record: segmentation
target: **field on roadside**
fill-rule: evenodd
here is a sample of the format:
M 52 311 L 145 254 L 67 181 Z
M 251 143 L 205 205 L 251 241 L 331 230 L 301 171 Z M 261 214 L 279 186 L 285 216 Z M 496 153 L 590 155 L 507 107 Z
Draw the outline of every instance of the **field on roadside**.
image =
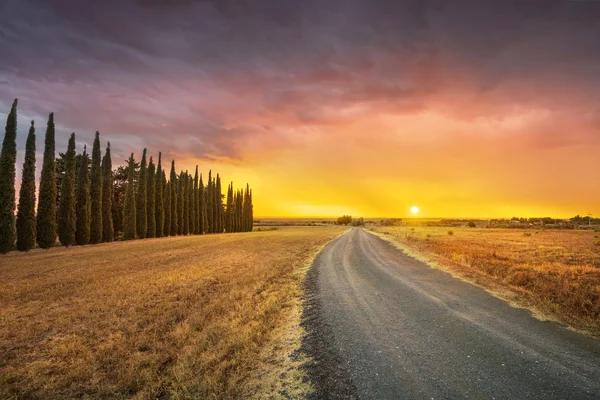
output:
M 286 228 L 275 231 L 153 239 L 7 254 L 0 259 L 0 398 L 252 398 L 273 390 L 282 390 L 281 384 L 288 382 L 288 390 L 307 390 L 301 385 L 302 377 L 286 354 L 299 345 L 299 294 L 303 270 L 321 246 L 345 230 L 335 227 Z
M 394 239 L 408 252 L 425 259 L 496 292 L 520 305 L 532 308 L 541 315 L 562 321 L 594 335 L 600 335 L 600 246 L 597 232 L 568 230 L 539 230 L 431 227 L 412 223 L 407 227 L 377 227 L 372 230 Z

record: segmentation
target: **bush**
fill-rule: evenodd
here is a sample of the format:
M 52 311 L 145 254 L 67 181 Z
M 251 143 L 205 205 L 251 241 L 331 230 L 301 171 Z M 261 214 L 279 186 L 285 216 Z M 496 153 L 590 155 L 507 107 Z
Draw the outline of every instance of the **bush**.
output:
M 597 246 L 600 246 L 600 241 L 598 241 L 594 243 L 596 247 Z
M 454 234 L 454 231 L 452 230 L 448 230 L 447 233 L 450 237 L 451 236 Z
M 466 225 L 471 228 L 477 227 L 476 226 L 475 222 L 471 221 Z
M 530 232 L 525 232 L 524 231 L 523 236 L 527 236 L 528 237 L 532 235 Z

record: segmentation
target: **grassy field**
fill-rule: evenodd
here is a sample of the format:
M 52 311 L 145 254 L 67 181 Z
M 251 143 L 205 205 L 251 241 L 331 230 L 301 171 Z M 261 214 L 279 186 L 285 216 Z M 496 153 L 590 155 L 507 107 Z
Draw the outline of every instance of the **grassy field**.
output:
M 304 269 L 320 247 L 344 231 L 335 227 L 287 228 L 276 231 L 155 239 L 7 254 L 0 259 L 0 398 L 267 398 L 266 393 L 285 389 L 291 397 L 308 389 L 290 353 L 299 346 L 300 284 Z
M 377 227 L 372 230 L 395 240 L 408 252 L 490 289 L 519 305 L 531 308 L 540 316 L 565 322 L 574 327 L 597 336 L 600 335 L 600 251 L 599 234 L 592 231 L 554 230 L 534 230 L 431 227 L 413 224 L 407 227 Z

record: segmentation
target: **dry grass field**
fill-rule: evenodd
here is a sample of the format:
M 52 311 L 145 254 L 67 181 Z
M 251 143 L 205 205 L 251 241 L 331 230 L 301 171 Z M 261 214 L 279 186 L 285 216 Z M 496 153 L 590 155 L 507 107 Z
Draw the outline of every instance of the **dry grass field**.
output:
M 299 343 L 299 294 L 303 271 L 320 247 L 344 231 L 335 227 L 287 228 L 276 231 L 155 239 L 7 254 L 0 259 L 0 398 L 177 398 L 265 398 L 267 393 L 281 389 L 282 382 L 291 381 L 286 390 L 308 391 L 289 354 Z
M 519 305 L 531 308 L 540 316 L 565 322 L 574 327 L 595 335 L 600 335 L 600 249 L 598 233 L 591 231 L 557 230 L 539 230 L 429 227 L 413 223 L 408 226 L 408 240 L 405 227 L 379 227 L 372 230 L 392 238 L 408 252 L 492 290 Z

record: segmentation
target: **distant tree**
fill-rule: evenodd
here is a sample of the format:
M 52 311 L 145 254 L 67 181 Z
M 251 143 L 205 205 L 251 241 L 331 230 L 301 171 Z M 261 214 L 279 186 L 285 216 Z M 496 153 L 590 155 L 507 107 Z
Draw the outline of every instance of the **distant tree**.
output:
M 215 210 L 214 203 L 214 186 L 212 176 L 212 172 L 213 171 L 209 170 L 206 193 L 207 211 L 207 233 L 215 233 L 214 224 L 214 208 Z
M 164 216 L 163 235 L 168 237 L 171 233 L 171 223 L 172 219 L 171 214 L 171 187 L 169 183 L 166 179 L 166 173 L 164 169 L 163 171 L 162 183 L 163 187 L 163 202 Z
M 147 192 L 146 188 L 147 180 L 147 172 L 146 149 L 144 148 L 141 162 L 139 175 L 136 196 L 136 233 L 139 238 L 145 238 L 147 231 Z
M 183 210 L 184 208 L 183 217 L 183 224 L 184 222 L 183 233 L 185 235 L 190 235 L 190 216 L 191 212 L 190 201 L 190 179 L 187 170 L 184 175 L 183 190 Z
M 175 170 L 175 163 L 173 159 L 171 167 L 171 171 L 169 184 L 171 191 L 170 201 L 171 205 L 171 218 L 170 235 L 175 237 L 178 233 L 178 211 L 179 207 L 178 194 L 178 187 L 177 176 Z
M 114 239 L 114 231 L 112 210 L 113 194 L 113 180 L 112 163 L 110 149 L 110 142 L 108 142 L 105 154 L 102 160 L 102 173 L 103 177 L 102 182 L 102 242 L 112 242 Z
M 47 249 L 53 246 L 56 242 L 56 223 L 57 201 L 56 169 L 55 152 L 55 135 L 54 114 L 50 113 L 48 120 L 45 138 L 45 144 L 38 196 L 38 205 L 36 226 L 37 242 L 40 248 Z
M 215 228 L 216 226 L 216 233 L 223 233 L 224 228 L 223 224 L 224 220 L 223 205 L 223 198 L 222 193 L 221 182 L 219 174 L 217 174 L 215 185 L 215 203 L 216 211 L 215 215 L 216 221 Z
M 363 226 L 365 225 L 364 218 L 362 217 L 355 219 L 352 220 L 351 225 L 356 227 Z
M 133 154 L 132 152 L 128 162 L 128 180 L 125 194 L 123 218 L 123 240 L 132 240 L 136 239 L 136 230 L 137 226 L 136 219 L 136 204 L 135 181 L 135 162 Z
M 100 145 L 99 132 L 96 132 L 95 138 L 93 144 L 91 166 L 91 177 L 90 186 L 91 208 L 90 233 L 90 238 L 89 242 L 92 244 L 100 243 L 102 240 L 103 225 L 102 220 L 102 202 L 103 198 L 102 194 L 103 186 L 103 175 L 101 165 L 101 158 L 102 158 Z
M 16 156 L 17 152 L 16 145 L 17 123 L 17 109 L 18 101 L 16 98 L 13 103 L 7 119 L 4 137 L 0 154 L 0 254 L 6 253 L 14 248 L 15 240 L 15 215 L 14 217 L 15 202 Z
M 163 174 L 161 162 L 161 154 L 159 151 L 158 162 L 155 177 L 155 217 L 156 233 L 156 237 L 162 237 L 164 230 L 164 219 L 165 217 L 163 187 Z
M 198 166 L 196 166 L 195 174 L 192 183 L 191 187 L 191 191 L 190 222 L 190 234 L 198 234 L 197 230 L 198 228 L 198 219 L 197 221 L 198 213 Z
M 178 222 L 178 229 L 177 231 L 178 235 L 183 235 L 185 225 L 184 221 L 185 209 L 184 210 L 185 204 L 185 176 L 183 171 L 181 171 L 178 180 L 178 186 L 177 190 L 178 196 L 177 195 L 178 206 L 177 204 L 178 212 L 177 218 Z
M 84 146 L 84 150 L 82 156 L 77 177 L 76 196 L 76 227 L 75 240 L 78 245 L 85 245 L 89 243 L 90 235 L 90 219 L 91 215 L 90 188 L 90 179 L 88 167 L 89 157 L 87 153 L 86 146 Z
M 249 227 L 249 231 L 252 231 L 253 229 L 254 218 L 253 215 L 253 200 L 252 189 L 250 189 L 249 198 L 249 212 L 248 219 Z
M 26 146 L 25 157 L 22 172 L 22 181 L 20 189 L 18 209 L 16 223 L 16 246 L 19 251 L 27 251 L 31 249 L 35 246 L 36 232 L 35 199 L 35 164 L 36 140 L 34 124 L 32 120 L 30 129 L 26 141 Z
M 68 143 L 68 147 L 64 159 L 64 175 L 60 187 L 60 201 L 58 213 L 58 237 L 62 245 L 69 246 L 73 244 L 75 240 L 76 220 L 75 197 L 76 156 L 75 149 L 75 135 L 73 132 Z
M 207 227 L 207 213 L 206 192 L 205 187 L 203 181 L 202 175 L 200 175 L 199 184 L 199 199 L 200 205 L 199 203 L 200 215 L 199 220 L 200 226 L 199 230 L 200 234 L 206 233 Z
M 233 186 L 232 182 L 228 187 L 227 194 L 226 206 L 225 215 L 225 222 L 224 227 L 226 232 L 233 232 L 233 220 L 232 216 L 233 208 L 233 191 L 232 184 Z
M 347 225 L 351 223 L 352 223 L 352 217 L 349 215 L 345 215 L 343 216 L 338 218 L 337 220 L 337 224 L 340 225 Z
M 244 196 L 243 213 L 243 217 L 244 231 L 249 233 L 252 229 L 252 211 L 251 198 L 249 186 L 247 183 L 246 190 Z
M 149 166 L 148 168 L 146 190 L 147 192 L 147 233 L 145 237 L 152 238 L 156 236 L 155 204 L 155 168 L 152 157 L 150 157 Z

